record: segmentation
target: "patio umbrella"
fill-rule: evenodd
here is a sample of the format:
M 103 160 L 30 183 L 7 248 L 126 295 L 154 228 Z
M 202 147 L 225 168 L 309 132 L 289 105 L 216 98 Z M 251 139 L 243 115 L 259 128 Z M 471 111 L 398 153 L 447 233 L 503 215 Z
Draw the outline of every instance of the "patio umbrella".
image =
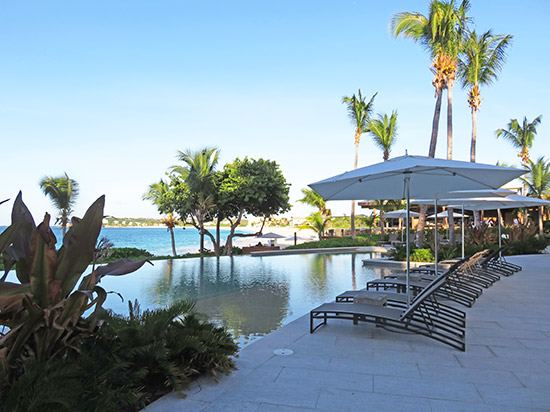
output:
M 285 236 L 280 235 L 276 233 L 270 232 L 268 233 L 260 235 L 262 236 L 257 236 L 257 238 L 272 239 L 273 239 L 273 245 L 274 247 L 276 243 L 276 239 L 284 238 Z
M 450 216 L 449 215 L 448 211 L 444 211 L 436 214 L 438 219 L 443 218 L 447 218 Z M 462 213 L 453 212 L 453 218 L 460 218 L 468 215 L 466 215 Z M 428 219 L 435 219 L 436 217 L 435 213 L 434 215 L 427 216 Z M 439 201 L 438 203 L 441 205 L 441 204 Z
M 400 219 L 400 227 L 401 225 L 401 219 L 403 219 L 407 217 L 407 211 L 406 209 L 402 209 L 400 210 L 396 210 L 385 213 L 382 217 L 383 218 L 396 218 Z M 409 211 L 409 216 L 412 217 L 419 217 L 420 215 L 421 214 L 415 212 Z M 403 229 L 401 226 L 401 242 L 403 242 Z
M 456 190 L 479 190 L 498 189 L 504 184 L 524 174 L 526 170 L 489 165 L 477 163 L 433 158 L 429 157 L 406 155 L 337 175 L 309 185 L 326 200 L 403 199 L 407 199 L 406 237 L 407 259 L 407 295 L 410 300 L 409 282 L 410 266 L 409 234 L 410 220 L 410 208 L 409 203 L 411 195 L 416 198 L 437 198 Z

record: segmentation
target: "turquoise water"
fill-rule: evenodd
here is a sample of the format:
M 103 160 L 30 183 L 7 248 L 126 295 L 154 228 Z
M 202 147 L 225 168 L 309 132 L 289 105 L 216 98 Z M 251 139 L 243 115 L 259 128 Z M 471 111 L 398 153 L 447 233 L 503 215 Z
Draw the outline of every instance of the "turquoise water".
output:
M 143 309 L 159 307 L 180 299 L 190 299 L 197 302 L 197 310 L 208 315 L 210 319 L 231 331 L 238 343 L 242 346 L 306 314 L 317 305 L 334 299 L 337 294 L 353 288 L 364 288 L 367 281 L 381 277 L 383 273 L 381 269 L 367 268 L 362 267 L 362 259 L 370 258 L 372 254 L 314 254 L 261 257 L 246 256 L 197 258 L 176 260 L 154 261 L 154 266 L 147 265 L 135 273 L 120 277 L 105 277 L 102 281 L 103 288 L 121 293 L 125 301 L 115 294 L 109 294 L 105 306 L 119 313 L 127 313 L 128 301 L 138 299 Z
M 114 243 L 114 247 L 133 247 L 147 250 L 155 255 L 159 256 L 172 255 L 170 234 L 166 228 L 157 227 L 145 228 L 132 228 L 117 227 L 113 228 L 102 228 L 99 238 L 105 237 Z M 185 229 L 179 227 L 174 229 L 177 254 L 184 254 L 188 252 L 198 252 L 200 239 L 197 229 L 188 227 Z M 57 227 L 53 227 L 52 229 L 58 241 L 57 248 L 61 247 L 62 233 L 61 228 Z M 205 237 L 205 248 L 212 250 L 213 247 L 208 237 Z M 222 240 L 226 238 L 230 230 L 222 229 L 221 234 Z M 0 225 L 0 233 L 6 228 Z

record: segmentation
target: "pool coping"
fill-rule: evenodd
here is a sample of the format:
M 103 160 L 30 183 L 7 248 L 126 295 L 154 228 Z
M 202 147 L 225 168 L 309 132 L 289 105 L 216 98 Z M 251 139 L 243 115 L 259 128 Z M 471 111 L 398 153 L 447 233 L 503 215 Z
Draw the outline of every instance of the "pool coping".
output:
M 293 249 L 289 250 L 287 249 L 268 251 L 259 251 L 250 253 L 251 256 L 277 256 L 284 255 L 307 254 L 325 254 L 329 253 L 333 254 L 338 253 L 387 253 L 388 249 L 384 247 L 380 246 L 361 246 L 357 247 L 342 247 L 326 248 L 304 249 Z

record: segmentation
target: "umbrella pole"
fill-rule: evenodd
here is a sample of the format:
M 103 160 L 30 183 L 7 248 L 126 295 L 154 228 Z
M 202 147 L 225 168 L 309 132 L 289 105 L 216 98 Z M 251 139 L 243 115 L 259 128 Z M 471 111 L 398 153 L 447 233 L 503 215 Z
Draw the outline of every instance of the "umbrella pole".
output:
M 407 307 L 411 306 L 410 305 L 410 239 L 409 241 L 410 233 L 410 177 L 406 176 L 405 179 L 405 185 L 407 206 L 406 219 L 406 253 L 407 257 L 406 268 L 407 271 L 406 276 L 406 283 L 407 303 Z
M 436 196 L 434 200 L 435 212 L 435 232 L 434 236 L 435 250 L 435 273 L 437 276 L 438 272 L 438 221 L 437 217 L 438 211 L 437 197 Z
M 464 202 L 462 202 L 462 215 L 461 222 L 462 228 L 461 226 L 462 232 L 461 231 L 462 255 L 462 259 L 464 259 L 465 255 L 465 247 L 464 240 L 465 242 L 464 229 Z
M 502 247 L 502 243 L 501 224 L 501 209 L 497 209 L 497 214 L 499 229 L 499 256 L 501 259 L 502 255 L 501 249 Z

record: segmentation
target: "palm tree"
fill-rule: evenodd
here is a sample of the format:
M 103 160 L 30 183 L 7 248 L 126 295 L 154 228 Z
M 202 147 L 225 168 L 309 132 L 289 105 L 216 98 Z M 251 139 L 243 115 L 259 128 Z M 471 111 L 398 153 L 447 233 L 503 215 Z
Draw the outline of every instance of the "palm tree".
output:
M 346 104 L 349 117 L 355 129 L 355 148 L 354 169 L 357 169 L 358 163 L 358 151 L 361 135 L 368 130 L 368 125 L 370 120 L 370 116 L 373 110 L 373 103 L 377 93 L 374 94 L 368 102 L 366 102 L 359 89 L 357 97 L 354 93 L 351 97 L 343 97 L 342 103 Z M 355 201 L 352 201 L 351 218 L 351 235 L 354 240 L 356 238 L 355 227 Z
M 478 37 L 475 31 L 471 31 L 465 40 L 462 52 L 462 57 L 459 62 L 459 68 L 458 75 L 464 88 L 469 88 L 468 97 L 468 102 L 471 109 L 472 117 L 472 129 L 470 158 L 471 162 L 475 162 L 476 158 L 477 114 L 480 108 L 482 99 L 481 100 L 479 87 L 489 85 L 495 81 L 506 60 L 506 50 L 511 43 L 513 36 L 509 35 L 493 35 L 489 30 Z
M 527 188 L 527 195 L 533 197 L 542 198 L 548 196 L 550 193 L 550 161 L 546 161 L 542 155 L 534 162 L 528 159 L 527 164 L 528 162 L 529 171 L 526 177 L 520 178 Z M 541 237 L 543 234 L 543 222 L 544 206 L 539 206 L 539 215 L 538 217 L 539 233 Z
M 501 137 L 511 143 L 516 148 L 521 150 L 517 156 L 521 158 L 522 162 L 525 166 L 528 166 L 529 154 L 529 150 L 532 146 L 535 136 L 537 132 L 536 128 L 541 123 L 542 115 L 540 115 L 533 120 L 530 124 L 525 116 L 522 125 L 520 125 L 517 119 L 511 119 L 507 126 L 507 129 L 498 129 L 496 132 L 497 139 Z
M 324 233 L 330 223 L 332 219 L 331 217 L 324 216 L 319 212 L 315 212 L 306 218 L 306 222 L 299 227 L 302 229 L 313 229 L 318 235 L 320 241 Z
M 198 151 L 193 151 L 189 149 L 185 151 L 178 151 L 178 159 L 184 162 L 185 166 L 172 166 L 172 172 L 180 175 L 196 199 L 196 206 L 195 215 L 197 219 L 198 227 L 200 234 L 200 253 L 204 252 L 204 236 L 205 232 L 204 225 L 210 211 L 214 206 L 213 198 L 214 196 L 214 185 L 213 178 L 218 160 L 218 156 L 219 152 L 217 148 L 206 147 Z
M 318 208 L 319 213 L 320 213 L 324 216 L 329 216 L 332 212 L 326 208 L 326 203 L 324 199 L 317 192 L 312 189 L 305 188 L 301 190 L 304 197 L 298 200 L 298 202 L 312 206 Z
M 150 200 L 157 208 L 160 213 L 166 213 L 166 210 L 163 204 L 163 198 L 169 191 L 169 185 L 161 179 L 159 182 L 151 184 L 147 192 L 142 196 L 143 200 Z M 175 243 L 174 228 L 178 223 L 177 219 L 174 217 L 172 212 L 168 212 L 166 217 L 162 218 L 162 223 L 167 226 L 167 231 L 169 231 L 171 238 L 171 243 L 173 256 L 177 256 Z
M 375 144 L 383 151 L 383 161 L 388 161 L 391 148 L 396 141 L 397 133 L 397 111 L 393 111 L 390 117 L 386 114 L 379 114 L 377 119 L 373 119 L 369 122 L 368 131 L 372 136 Z
M 447 119 L 447 158 L 452 159 L 452 91 L 458 66 L 457 59 L 462 39 L 469 19 L 466 14 L 470 7 L 469 0 L 463 0 L 459 7 L 455 7 L 455 0 L 442 1 L 438 0 L 432 0 L 429 7 L 429 13 L 427 17 L 417 12 L 400 12 L 393 15 L 390 22 L 390 31 L 397 39 L 400 35 L 419 43 L 430 52 L 432 59 L 432 65 L 430 69 L 434 75 L 432 83 L 435 89 L 436 103 L 432 125 L 432 131 L 429 149 L 429 156 L 434 158 L 435 154 L 440 115 L 442 92 L 447 89 L 448 102 Z M 423 244 L 424 238 L 425 217 L 427 209 L 427 205 L 422 205 L 417 231 L 419 242 Z
M 72 214 L 74 205 L 79 193 L 79 185 L 74 179 L 70 179 L 66 172 L 65 175 L 57 177 L 45 176 L 39 183 L 40 187 L 45 195 L 48 196 L 54 205 L 58 210 L 60 214 L 56 221 L 57 223 L 61 223 L 63 236 L 65 236 L 70 214 Z

